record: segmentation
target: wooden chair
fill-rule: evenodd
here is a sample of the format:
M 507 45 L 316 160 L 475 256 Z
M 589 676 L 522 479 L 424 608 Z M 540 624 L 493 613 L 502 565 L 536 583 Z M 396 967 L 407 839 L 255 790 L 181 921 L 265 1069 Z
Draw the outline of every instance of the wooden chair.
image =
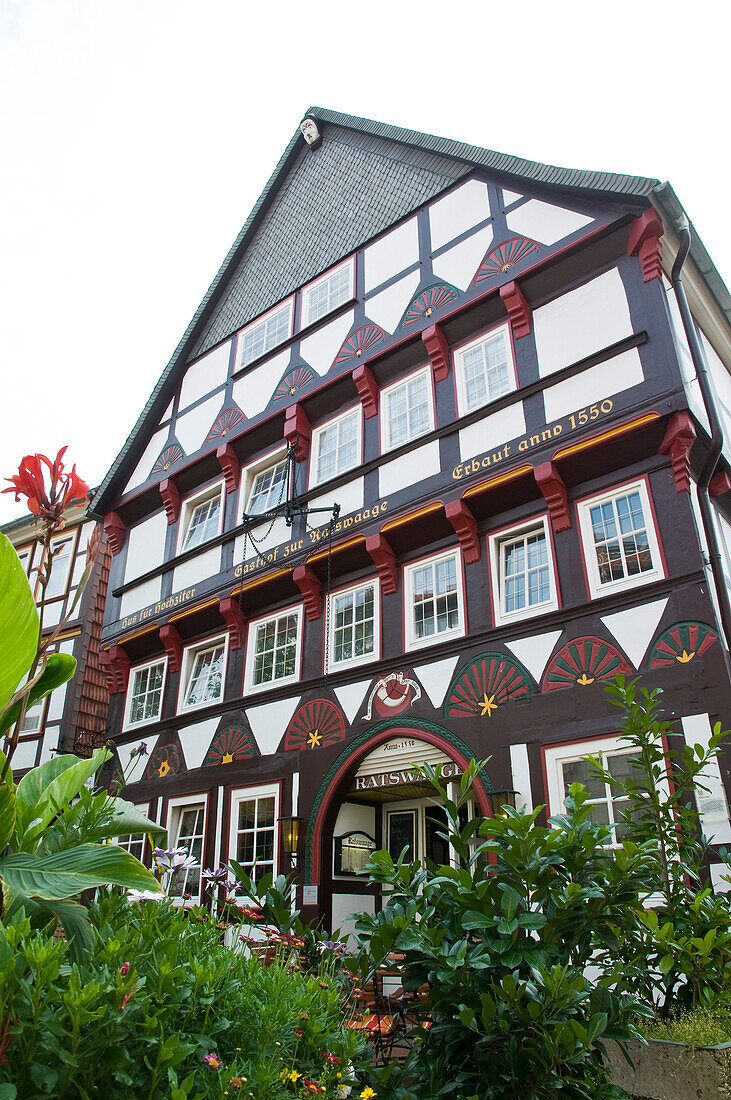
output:
M 397 1038 L 406 1032 L 405 1015 L 408 1002 L 400 985 L 401 972 L 389 960 L 387 964 L 376 969 L 362 989 L 358 1004 L 359 1015 L 349 1024 L 352 1028 L 357 1029 L 373 1047 L 373 1064 L 384 1065 L 391 1059 Z M 384 987 L 384 979 L 399 979 L 399 985 L 387 991 Z

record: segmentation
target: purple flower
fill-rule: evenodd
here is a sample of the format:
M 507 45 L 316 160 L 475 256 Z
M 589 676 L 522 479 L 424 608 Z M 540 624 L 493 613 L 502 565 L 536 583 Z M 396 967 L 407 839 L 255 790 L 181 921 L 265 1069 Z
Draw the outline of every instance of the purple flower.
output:
M 228 873 L 226 867 L 220 867 L 214 870 L 205 869 L 202 873 L 202 878 L 218 885 L 227 885 Z
M 223 1064 L 221 1058 L 214 1052 L 205 1055 L 203 1061 L 210 1067 L 214 1069 L 220 1068 Z
M 147 755 L 148 751 L 146 742 L 142 741 L 139 746 L 131 751 L 130 757 L 142 756 Z
M 197 862 L 194 857 L 190 856 L 186 848 L 177 848 L 165 849 L 155 848 L 153 854 L 155 861 L 155 870 L 159 873 L 167 873 L 196 866 Z

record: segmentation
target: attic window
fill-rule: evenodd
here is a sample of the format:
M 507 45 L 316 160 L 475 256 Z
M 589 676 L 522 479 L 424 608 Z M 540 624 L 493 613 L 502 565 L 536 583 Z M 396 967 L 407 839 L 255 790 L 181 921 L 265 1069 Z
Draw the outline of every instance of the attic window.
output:
M 241 331 L 238 338 L 238 367 L 244 367 L 287 340 L 292 333 L 293 301 L 290 297 L 284 304 L 277 307 Z
M 306 327 L 328 314 L 353 297 L 353 275 L 354 265 L 352 258 L 331 270 L 304 288 L 302 304 L 302 327 Z

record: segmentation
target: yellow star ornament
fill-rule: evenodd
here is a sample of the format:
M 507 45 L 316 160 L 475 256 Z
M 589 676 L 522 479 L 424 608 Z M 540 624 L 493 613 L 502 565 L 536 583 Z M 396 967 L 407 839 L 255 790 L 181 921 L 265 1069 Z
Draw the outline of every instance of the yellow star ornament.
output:
M 479 704 L 481 709 L 481 716 L 486 716 L 491 717 L 492 711 L 497 709 L 498 705 L 495 701 L 495 693 L 488 698 L 487 693 L 485 692 L 481 703 Z

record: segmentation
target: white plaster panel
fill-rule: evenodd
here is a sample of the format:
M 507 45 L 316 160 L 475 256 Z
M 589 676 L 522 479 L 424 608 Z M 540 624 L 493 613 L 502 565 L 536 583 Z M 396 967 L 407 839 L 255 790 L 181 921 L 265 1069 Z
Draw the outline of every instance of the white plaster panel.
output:
M 524 196 L 502 187 L 503 202 L 504 206 L 508 206 L 522 198 Z
M 47 762 L 54 756 L 58 746 L 60 731 L 60 726 L 53 726 L 45 729 L 43 736 L 39 761 L 39 766 Z
M 298 771 L 292 774 L 292 815 L 298 815 L 299 799 L 300 774 Z
M 128 545 L 124 579 L 124 583 L 128 583 L 151 569 L 162 564 L 164 557 L 167 523 L 165 512 L 161 510 L 130 529 L 128 533 Z
M 462 461 L 484 452 L 501 448 L 504 443 L 525 433 L 525 422 L 522 400 L 489 415 L 459 431 L 460 454 Z
M 414 666 L 413 670 L 418 677 L 434 707 L 437 709 L 441 706 L 452 676 L 458 657 L 454 657 L 418 666 Z
M 174 398 L 168 405 L 159 423 L 162 425 L 168 422 L 172 415 L 174 403 Z
M 70 588 L 76 588 L 78 585 L 87 563 L 85 554 L 79 554 L 76 558 L 74 566 Z
M 637 349 L 632 349 L 607 361 L 598 364 L 584 371 L 580 374 L 549 387 L 544 392 L 544 402 L 547 422 L 553 421 L 569 413 L 611 397 L 641 383 L 644 379 L 640 357 Z
M 361 803 L 346 802 L 341 805 L 333 831 L 333 836 L 339 836 L 352 831 L 362 831 L 375 838 L 375 808 Z
M 439 441 L 434 440 L 380 467 L 379 472 L 379 496 L 384 497 L 399 491 L 404 488 L 422 481 L 440 471 Z
M 299 702 L 299 695 L 289 698 L 246 709 L 246 715 L 262 755 L 270 755 L 276 751 L 295 709 Z
M 230 350 L 230 340 L 214 349 L 202 358 L 189 367 L 183 378 L 180 392 L 179 409 L 183 409 L 223 385 L 227 379 Z
M 635 667 L 639 668 L 646 651 L 655 633 L 669 600 L 665 598 L 659 600 L 637 605 L 624 611 L 602 617 L 602 622 L 615 638 Z
M 707 790 L 696 789 L 696 800 L 702 830 L 705 836 L 718 845 L 731 842 L 731 825 L 727 800 L 717 756 L 711 760 L 702 781 Z M 688 745 L 699 744 L 707 748 L 712 732 L 710 721 L 706 713 L 683 717 L 681 721 L 685 740 Z
M 370 687 L 371 679 L 352 683 L 343 686 L 334 688 L 336 696 L 346 716 L 348 723 L 352 724 L 353 720 L 363 701 L 366 690 Z
M 198 583 L 219 573 L 221 569 L 221 546 L 209 549 L 176 567 L 173 573 L 172 589 L 174 593 Z
M 353 325 L 355 312 L 351 309 L 328 324 L 320 328 L 302 340 L 300 346 L 300 356 L 307 363 L 321 376 L 327 373 Z
M 218 716 L 201 722 L 195 723 L 178 730 L 179 737 L 188 769 L 193 770 L 202 766 L 207 751 L 219 721 Z
M 417 218 L 413 217 L 368 247 L 364 250 L 365 264 L 365 289 L 366 293 L 378 286 L 388 279 L 396 275 L 419 260 L 419 251 Z
M 313 499 L 309 504 L 310 508 L 329 507 L 336 502 L 340 504 L 340 520 L 362 509 L 364 501 L 364 479 L 361 477 L 345 484 L 330 492 Z M 330 522 L 330 516 L 325 513 L 315 514 L 307 521 L 314 528 L 325 526 Z
M 525 809 L 529 812 L 533 810 L 533 805 L 527 745 L 523 743 L 510 746 L 511 769 L 514 788 L 517 794 L 516 809 Z
M 159 600 L 161 593 L 161 578 L 157 577 L 134 587 L 123 594 L 120 603 L 120 620 Z
M 728 459 L 731 455 L 731 376 L 705 334 L 701 332 L 700 337 L 707 364 L 717 411 L 723 432 L 723 453 Z M 698 400 L 702 403 L 699 391 Z
M 145 482 L 148 478 L 152 467 L 167 441 L 169 430 L 166 428 L 155 433 L 150 440 L 132 475 L 123 490 L 123 496 Z
M 64 603 L 63 598 L 54 602 L 48 603 L 44 609 L 43 623 L 44 628 L 55 627 L 60 621 Z
M 529 671 L 538 684 L 541 680 L 546 664 L 562 632 L 561 630 L 557 630 L 505 643 L 517 658 Z
M 481 261 L 492 244 L 493 234 L 491 226 L 487 226 L 432 260 L 434 275 L 448 282 L 463 291 L 467 290 Z
M 429 214 L 432 250 L 436 250 L 482 221 L 490 217 L 490 209 L 487 185 L 480 180 L 470 180 L 447 195 L 431 204 Z
M 731 870 L 726 863 L 714 863 L 709 865 L 709 869 L 712 886 L 715 894 L 728 893 L 731 889 Z
M 288 528 L 284 517 L 279 517 L 272 521 L 267 521 L 259 527 L 253 529 L 253 537 L 257 543 L 252 542 L 252 537 L 246 538 L 246 561 L 256 558 L 259 553 L 264 554 L 283 543 L 290 541 L 292 537 L 292 529 Z M 240 534 L 235 541 L 234 558 L 234 564 L 240 564 L 243 558 L 245 536 Z
M 221 391 L 186 414 L 177 418 L 175 425 L 175 435 L 186 454 L 190 455 L 200 448 L 223 404 L 223 392 Z
M 291 357 L 291 348 L 288 348 L 235 381 L 232 388 L 232 395 L 235 402 L 249 418 L 257 416 L 266 406 L 276 386 L 289 365 Z
M 617 268 L 613 268 L 579 287 L 536 309 L 533 314 L 534 329 L 540 377 L 544 378 L 557 371 L 611 345 L 632 334 L 633 330 L 625 289 Z
M 16 772 L 34 767 L 35 763 L 38 746 L 38 738 L 28 741 L 19 741 L 14 752 L 11 764 L 12 770 Z
M 51 693 L 48 704 L 48 708 L 46 718 L 46 722 L 60 721 L 62 717 L 67 689 L 67 683 L 65 683 Z
M 355 948 L 356 942 L 354 937 L 355 921 L 346 919 L 351 914 L 364 912 L 370 914 L 375 913 L 375 897 L 371 895 L 338 893 L 332 893 L 332 921 L 333 935 L 338 929 L 342 939 L 346 938 Z
M 533 199 L 507 214 L 508 227 L 514 232 L 519 233 L 546 245 L 551 245 L 591 223 L 594 219 L 574 211 Z
M 393 333 L 413 298 L 421 278 L 421 270 L 416 270 L 366 301 L 365 308 L 367 317 L 389 333 Z
M 117 753 L 122 771 L 127 785 L 141 778 L 150 756 L 154 751 L 160 734 L 151 734 L 123 744 L 117 744 Z M 138 755 L 132 758 L 131 753 L 144 742 L 147 748 L 147 754 L 142 756 Z

